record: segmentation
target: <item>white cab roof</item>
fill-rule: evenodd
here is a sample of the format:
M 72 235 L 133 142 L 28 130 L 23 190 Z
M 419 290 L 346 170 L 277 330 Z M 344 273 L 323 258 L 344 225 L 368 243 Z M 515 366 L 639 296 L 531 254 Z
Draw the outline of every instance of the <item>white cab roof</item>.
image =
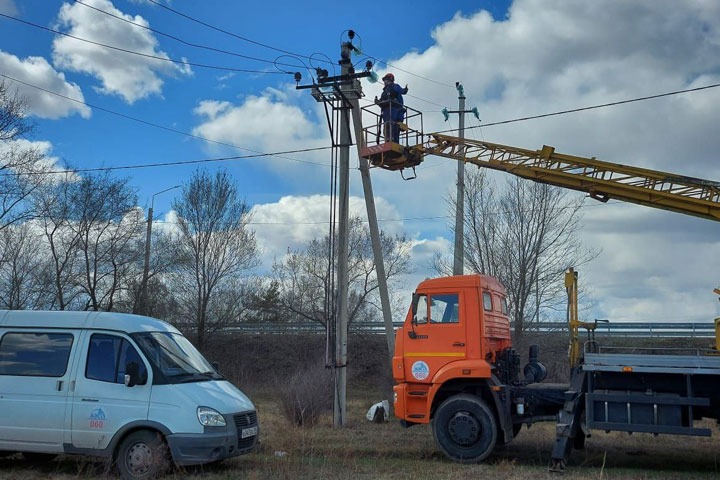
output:
M 137 315 L 111 312 L 61 311 L 36 311 L 20 310 L 14 311 L 0 310 L 0 328 L 55 328 L 78 329 L 113 330 L 127 333 L 142 332 L 165 332 L 180 333 L 177 329 L 168 323 L 154 318 Z

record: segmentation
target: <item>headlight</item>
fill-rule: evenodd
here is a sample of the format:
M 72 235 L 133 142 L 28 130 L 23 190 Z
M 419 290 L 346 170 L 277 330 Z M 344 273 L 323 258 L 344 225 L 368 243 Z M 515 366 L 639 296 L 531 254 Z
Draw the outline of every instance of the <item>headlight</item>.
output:
M 205 426 L 214 427 L 219 427 L 226 426 L 226 422 L 224 418 L 220 413 L 213 409 L 206 407 L 199 407 L 197 410 L 197 416 L 199 421 L 201 425 Z

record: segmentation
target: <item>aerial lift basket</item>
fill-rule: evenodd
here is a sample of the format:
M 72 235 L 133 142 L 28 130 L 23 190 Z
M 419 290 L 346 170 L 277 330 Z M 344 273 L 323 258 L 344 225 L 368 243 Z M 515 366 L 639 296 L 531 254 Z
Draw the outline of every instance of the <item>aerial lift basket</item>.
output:
M 405 114 L 402 122 L 384 121 L 379 106 L 374 104 L 362 108 L 363 128 L 363 144 L 360 154 L 363 158 L 367 158 L 372 166 L 394 171 L 408 169 L 413 169 L 422 162 L 424 155 L 422 146 L 424 142 L 422 113 L 404 105 Z M 394 127 L 398 132 L 397 138 L 393 139 L 392 133 Z

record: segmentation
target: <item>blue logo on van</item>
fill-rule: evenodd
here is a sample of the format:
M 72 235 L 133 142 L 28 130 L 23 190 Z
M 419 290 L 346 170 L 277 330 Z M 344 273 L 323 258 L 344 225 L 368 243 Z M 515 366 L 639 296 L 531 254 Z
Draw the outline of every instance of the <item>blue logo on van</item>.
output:
M 102 408 L 98 408 L 98 409 L 93 410 L 90 415 L 89 419 L 94 420 L 104 420 L 106 419 L 106 415 Z

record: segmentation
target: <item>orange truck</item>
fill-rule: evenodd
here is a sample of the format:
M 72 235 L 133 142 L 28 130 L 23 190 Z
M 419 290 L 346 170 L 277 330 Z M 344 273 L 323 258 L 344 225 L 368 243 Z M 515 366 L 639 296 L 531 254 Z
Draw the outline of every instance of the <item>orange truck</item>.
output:
M 402 425 L 430 424 L 437 445 L 449 458 L 463 463 L 480 462 L 490 454 L 495 446 L 508 443 L 519 433 L 522 425 L 543 421 L 556 421 L 556 438 L 551 464 L 554 470 L 563 470 L 572 448 L 582 448 L 591 430 L 639 432 L 662 434 L 710 436 L 710 429 L 693 426 L 693 421 L 703 417 L 720 419 L 720 356 L 705 355 L 701 352 L 676 351 L 659 354 L 656 348 L 648 353 L 636 348 L 629 351 L 612 351 L 601 348 L 593 338 L 585 343 L 579 363 L 571 368 L 570 382 L 566 384 L 543 383 L 548 371 L 540 361 L 537 344 L 530 346 L 527 363 L 521 369 L 520 355 L 513 349 L 505 289 L 497 279 L 483 275 L 466 275 L 425 280 L 416 288 L 404 325 L 397 330 L 392 365 L 394 380 L 394 410 Z

